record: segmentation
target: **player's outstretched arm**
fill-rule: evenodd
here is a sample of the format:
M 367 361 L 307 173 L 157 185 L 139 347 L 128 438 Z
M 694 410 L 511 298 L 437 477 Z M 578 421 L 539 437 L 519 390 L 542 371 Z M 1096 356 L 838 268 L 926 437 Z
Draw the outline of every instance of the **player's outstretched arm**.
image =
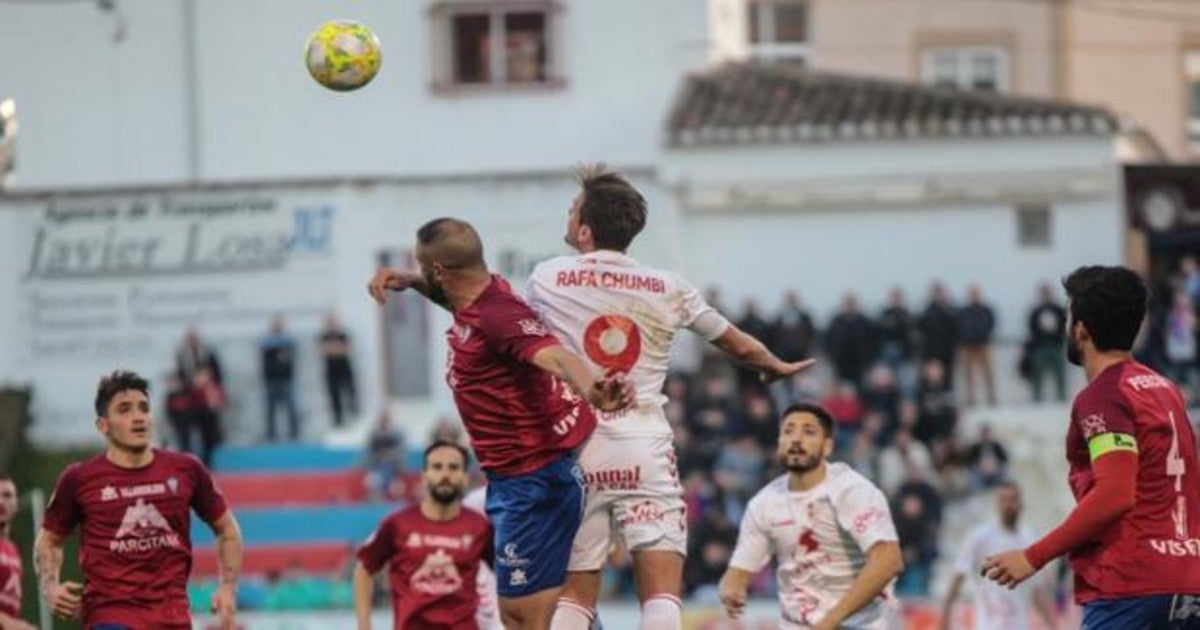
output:
M 408 270 L 399 270 L 383 267 L 377 271 L 368 285 L 368 292 L 378 305 L 385 305 L 389 292 L 397 292 L 412 289 L 436 304 L 448 309 L 448 305 L 432 295 L 424 278 L 419 272 Z
M 561 345 L 555 344 L 536 350 L 530 361 L 533 365 L 566 381 L 576 394 L 586 397 L 593 406 L 602 411 L 609 412 L 627 408 L 633 404 L 635 395 L 633 388 L 627 380 L 618 376 L 596 378 L 585 362 L 579 357 Z
M 233 630 L 235 626 L 237 584 L 240 574 L 243 555 L 243 542 L 240 527 L 232 512 L 228 509 L 224 515 L 211 525 L 216 538 L 216 545 L 219 570 L 219 585 L 212 598 L 211 611 L 218 616 L 220 630 Z
M 353 580 L 354 604 L 358 630 L 371 630 L 372 599 L 374 587 L 374 579 L 372 574 L 367 570 L 362 561 L 358 560 L 355 564 Z
M 904 565 L 899 544 L 895 541 L 880 541 L 869 547 L 865 564 L 849 590 L 820 622 L 814 626 L 814 630 L 835 630 L 843 621 L 868 604 L 882 592 L 892 580 L 902 572 Z
M 788 377 L 809 367 L 815 363 L 815 358 L 796 362 L 786 362 L 776 356 L 760 341 L 730 323 L 724 333 L 710 342 L 716 347 L 733 359 L 748 368 L 758 372 L 763 380 L 768 383 Z
M 963 573 L 957 572 L 953 577 L 944 599 L 939 626 L 940 630 L 950 630 L 954 605 L 960 592 L 965 577 Z
M 63 537 L 43 528 L 35 539 L 34 550 L 35 568 L 38 574 L 43 595 L 52 608 L 55 614 L 65 618 L 79 618 L 82 612 L 81 585 L 74 582 L 59 583 L 59 577 L 63 561 Z
M 728 616 L 733 619 L 739 618 L 744 610 L 747 600 L 749 586 L 755 575 L 744 570 L 733 567 L 729 567 L 720 580 L 718 587 L 720 600 Z

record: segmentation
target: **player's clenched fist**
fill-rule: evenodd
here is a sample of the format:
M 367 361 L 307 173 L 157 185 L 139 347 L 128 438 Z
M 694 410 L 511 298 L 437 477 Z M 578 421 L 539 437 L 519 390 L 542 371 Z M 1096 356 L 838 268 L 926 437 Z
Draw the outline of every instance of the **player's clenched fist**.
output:
M 635 403 L 636 391 L 630 382 L 625 377 L 618 375 L 608 375 L 595 381 L 587 394 L 587 398 L 594 408 L 604 412 L 614 412 L 630 407 Z
M 44 594 L 56 615 L 65 618 L 78 618 L 82 610 L 81 590 L 83 586 L 74 582 L 64 582 L 48 585 Z
M 723 578 L 719 584 L 719 595 L 721 602 L 730 618 L 736 619 L 740 617 L 744 610 L 747 599 L 747 589 L 743 586 L 733 584 L 734 580 Z
M 385 304 L 388 291 L 402 291 L 415 285 L 421 281 L 421 276 L 415 272 L 409 271 L 401 271 L 384 267 L 378 269 L 368 286 L 368 290 L 372 298 L 380 305 Z

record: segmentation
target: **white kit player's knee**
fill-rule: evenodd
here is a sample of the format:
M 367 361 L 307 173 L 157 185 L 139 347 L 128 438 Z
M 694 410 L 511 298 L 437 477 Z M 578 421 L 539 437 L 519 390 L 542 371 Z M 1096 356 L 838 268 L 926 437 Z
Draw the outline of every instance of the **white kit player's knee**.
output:
M 639 630 L 679 630 L 682 626 L 682 619 L 681 602 L 676 596 L 665 594 L 659 594 L 651 597 L 642 604 L 641 619 Z
M 558 599 L 550 626 L 551 630 L 590 630 L 596 617 L 595 610 L 566 597 Z

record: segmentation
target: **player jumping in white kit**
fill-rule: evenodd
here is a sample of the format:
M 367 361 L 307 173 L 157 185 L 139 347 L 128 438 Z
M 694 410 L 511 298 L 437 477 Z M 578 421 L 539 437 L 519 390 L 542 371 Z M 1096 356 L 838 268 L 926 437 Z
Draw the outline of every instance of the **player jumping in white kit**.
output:
M 646 223 L 646 199 L 622 176 L 596 165 L 579 171 L 580 190 L 570 209 L 566 240 L 580 255 L 558 257 L 539 264 L 532 273 L 526 287 L 527 300 L 564 345 L 605 371 L 626 374 L 638 392 L 635 406 L 620 413 L 603 416 L 579 457 L 589 485 L 583 521 L 574 540 L 567 581 L 552 621 L 553 630 L 585 630 L 594 619 L 602 569 L 615 533 L 622 537 L 632 556 L 638 596 L 642 609 L 641 629 L 672 630 L 682 627 L 680 600 L 686 543 L 686 514 L 675 464 L 672 430 L 662 409 L 666 399 L 662 392 L 675 333 L 682 327 L 691 330 L 768 381 L 787 377 L 809 366 L 813 361 L 784 362 L 705 303 L 697 290 L 677 274 L 643 265 L 624 253 Z

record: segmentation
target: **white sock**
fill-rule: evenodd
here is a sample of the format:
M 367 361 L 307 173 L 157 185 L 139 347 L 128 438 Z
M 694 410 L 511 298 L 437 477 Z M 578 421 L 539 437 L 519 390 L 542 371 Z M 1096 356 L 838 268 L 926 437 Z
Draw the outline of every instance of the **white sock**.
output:
M 680 630 L 682 623 L 681 601 L 676 597 L 665 593 L 650 597 L 642 606 L 641 615 L 640 630 Z
M 595 611 L 569 598 L 559 598 L 550 625 L 551 630 L 588 630 L 595 616 Z

